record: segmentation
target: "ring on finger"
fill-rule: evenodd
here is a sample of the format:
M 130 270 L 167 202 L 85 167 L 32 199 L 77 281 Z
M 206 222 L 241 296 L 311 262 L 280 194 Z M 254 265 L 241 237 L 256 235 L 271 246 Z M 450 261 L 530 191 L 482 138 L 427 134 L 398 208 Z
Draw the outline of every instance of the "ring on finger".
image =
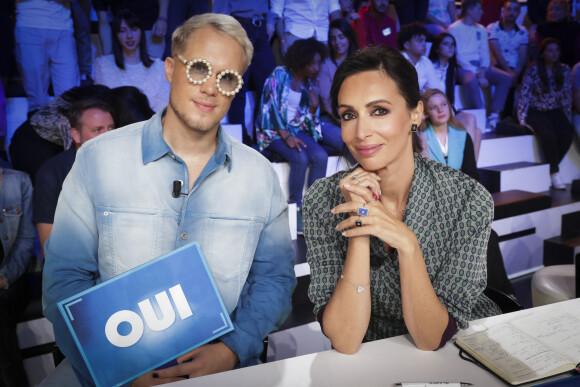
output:
M 361 207 L 358 207 L 357 212 L 358 215 L 361 216 L 366 216 L 368 215 L 368 211 L 369 209 L 365 207 L 366 203 L 363 203 Z
M 360 216 L 355 222 L 355 226 L 357 227 L 361 227 L 363 226 L 362 219 L 361 221 Z
M 352 176 L 351 179 L 355 180 L 355 181 L 359 182 L 358 175 L 356 174 Z

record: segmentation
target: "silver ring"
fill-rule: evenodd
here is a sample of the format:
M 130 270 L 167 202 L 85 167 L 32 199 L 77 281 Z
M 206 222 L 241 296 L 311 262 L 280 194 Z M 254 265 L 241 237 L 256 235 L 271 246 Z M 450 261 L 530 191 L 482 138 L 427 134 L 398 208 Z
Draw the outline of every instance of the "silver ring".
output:
M 351 179 L 355 180 L 355 181 L 359 182 L 358 175 L 356 174 L 352 176 Z

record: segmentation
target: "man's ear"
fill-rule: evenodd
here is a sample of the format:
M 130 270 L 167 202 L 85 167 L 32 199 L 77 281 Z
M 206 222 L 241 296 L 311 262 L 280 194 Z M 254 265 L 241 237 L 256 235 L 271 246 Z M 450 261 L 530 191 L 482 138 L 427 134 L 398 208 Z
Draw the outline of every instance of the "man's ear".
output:
M 165 60 L 165 72 L 166 78 L 170 83 L 172 82 L 174 67 L 175 63 L 174 58 L 169 56 Z
M 80 132 L 75 128 L 71 128 L 71 135 L 75 144 L 79 145 L 80 147 L 82 139 L 81 141 L 81 139 Z

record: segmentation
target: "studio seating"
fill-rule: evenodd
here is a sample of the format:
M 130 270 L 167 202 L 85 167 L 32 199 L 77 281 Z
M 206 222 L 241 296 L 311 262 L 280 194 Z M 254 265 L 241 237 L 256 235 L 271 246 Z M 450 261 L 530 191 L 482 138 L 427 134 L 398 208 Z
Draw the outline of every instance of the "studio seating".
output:
M 488 286 L 483 292 L 486 296 L 498 305 L 503 313 L 508 313 L 525 309 L 516 299 L 509 295 L 501 291 L 494 288 Z
M 532 302 L 534 307 L 567 300 L 577 297 L 576 280 L 576 272 L 575 265 L 561 265 L 547 266 L 535 272 L 532 278 Z

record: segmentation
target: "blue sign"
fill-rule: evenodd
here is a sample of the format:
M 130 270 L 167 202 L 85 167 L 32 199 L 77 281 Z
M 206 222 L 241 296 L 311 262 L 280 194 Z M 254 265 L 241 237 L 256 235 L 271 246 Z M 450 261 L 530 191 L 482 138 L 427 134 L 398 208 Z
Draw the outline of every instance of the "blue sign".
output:
M 157 368 L 171 360 L 232 330 L 233 326 L 198 244 L 194 242 L 58 303 L 59 308 L 69 328 L 97 386 L 115 386 L 123 384 L 150 370 Z

